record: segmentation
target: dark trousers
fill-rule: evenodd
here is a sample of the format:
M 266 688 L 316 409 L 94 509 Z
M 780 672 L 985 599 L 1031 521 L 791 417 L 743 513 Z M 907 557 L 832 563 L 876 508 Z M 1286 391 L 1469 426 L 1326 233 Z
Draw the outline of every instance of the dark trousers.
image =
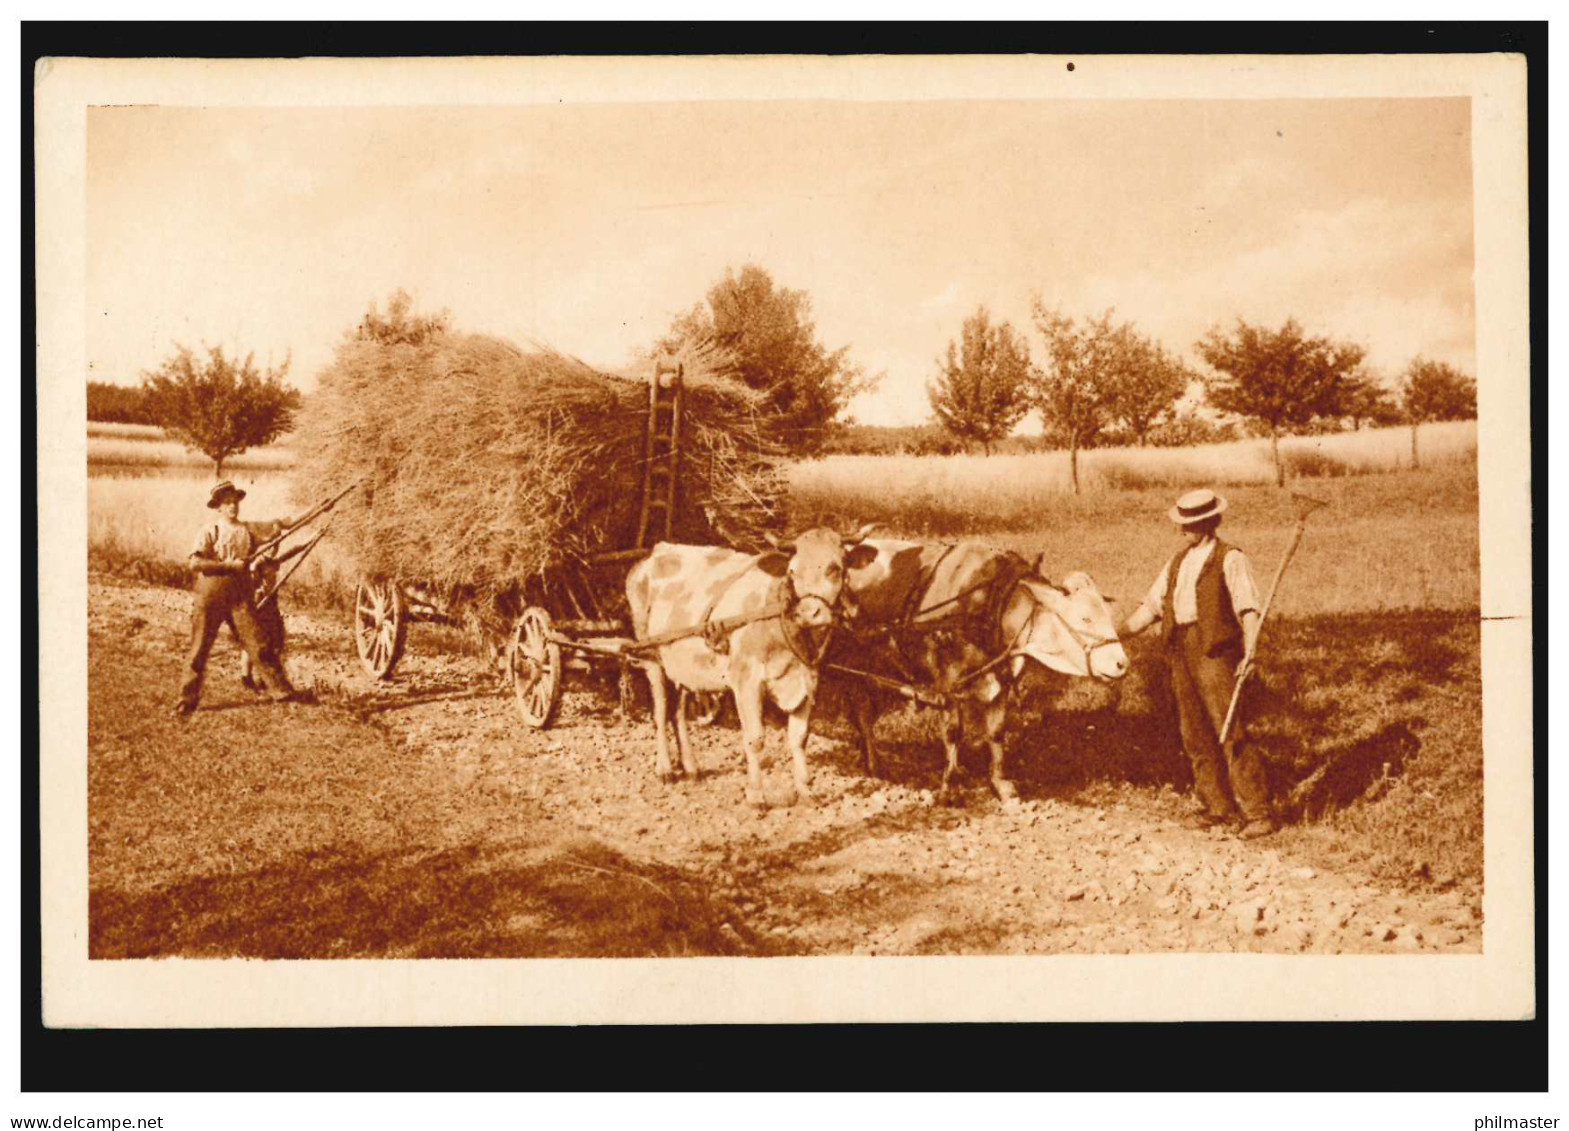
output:
M 181 701 L 193 709 L 199 701 L 207 662 L 213 645 L 222 627 L 229 624 L 252 663 L 253 670 L 264 678 L 273 696 L 281 699 L 293 692 L 269 642 L 267 632 L 258 619 L 248 579 L 244 576 L 198 575 L 193 592 L 192 630 L 186 677 L 180 693 Z
M 265 605 L 253 605 L 254 616 L 262 634 L 265 646 L 278 666 L 282 667 L 286 650 L 285 624 L 278 603 L 278 599 L 275 594 Z M 249 654 L 242 646 L 240 668 L 242 681 L 251 681 L 250 686 L 259 676 Z M 238 630 L 234 633 L 238 641 Z
M 1258 751 L 1244 741 L 1241 703 L 1224 753 L 1217 740 L 1228 709 L 1241 649 L 1228 648 L 1219 656 L 1204 655 L 1198 631 L 1192 626 L 1178 626 L 1168 654 L 1182 742 L 1192 765 L 1197 795 L 1208 815 L 1229 820 L 1240 814 L 1248 820 L 1270 817 L 1267 777 Z

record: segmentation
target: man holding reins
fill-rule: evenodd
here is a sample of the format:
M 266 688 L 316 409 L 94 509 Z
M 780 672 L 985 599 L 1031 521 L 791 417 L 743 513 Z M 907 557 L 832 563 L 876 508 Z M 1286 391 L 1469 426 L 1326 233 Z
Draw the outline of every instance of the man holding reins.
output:
M 1156 621 L 1161 623 L 1183 745 L 1191 761 L 1201 811 L 1188 821 L 1189 827 L 1238 826 L 1240 836 L 1249 840 L 1275 832 L 1265 769 L 1256 748 L 1244 742 L 1241 721 L 1235 719 L 1224 752 L 1218 739 L 1237 681 L 1243 677 L 1261 625 L 1260 604 L 1246 554 L 1218 538 L 1216 531 L 1227 502 L 1209 489 L 1200 489 L 1184 494 L 1167 514 L 1182 530 L 1188 543 L 1164 567 L 1141 604 L 1127 618 L 1119 630 L 1122 636 L 1136 635 Z

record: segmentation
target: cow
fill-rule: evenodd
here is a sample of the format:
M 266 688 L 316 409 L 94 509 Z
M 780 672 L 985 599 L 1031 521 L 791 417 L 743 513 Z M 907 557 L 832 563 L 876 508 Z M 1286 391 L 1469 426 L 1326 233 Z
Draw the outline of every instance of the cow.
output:
M 935 544 L 870 538 L 860 547 L 864 552 L 848 571 L 847 598 L 856 611 L 854 625 L 837 636 L 830 663 L 937 690 L 947 696 L 943 741 L 947 758 L 940 787 L 946 792 L 956 771 L 967 723 L 980 716 L 991 758 L 991 785 L 1004 804 L 1016 802 L 1017 790 L 1006 777 L 1000 736 L 1007 719 L 1008 692 L 1029 658 L 1055 671 L 1109 683 L 1124 677 L 1129 661 L 1119 641 L 1106 602 L 1087 573 L 1071 572 L 1058 585 L 1039 575 L 1039 564 L 977 543 Z M 873 731 L 881 705 L 864 680 L 848 675 L 843 681 L 869 775 L 878 773 Z
M 747 763 L 746 801 L 753 806 L 764 806 L 759 760 L 763 744 L 765 697 L 788 714 L 787 733 L 797 802 L 812 802 L 804 753 L 818 684 L 817 667 L 832 631 L 848 566 L 847 555 L 854 555 L 864 533 L 845 538 L 832 529 L 818 528 L 803 533 L 791 543 L 776 543 L 776 552 L 756 555 L 720 548 L 660 543 L 627 575 L 626 590 L 634 633 L 639 640 L 661 640 L 654 649 L 631 648 L 633 662 L 644 669 L 650 682 L 657 739 L 657 771 L 663 780 L 673 780 L 667 737 L 667 679 L 681 689 L 675 721 L 682 772 L 696 777 L 699 772 L 688 741 L 685 697 L 688 692 L 731 691 L 740 717 Z

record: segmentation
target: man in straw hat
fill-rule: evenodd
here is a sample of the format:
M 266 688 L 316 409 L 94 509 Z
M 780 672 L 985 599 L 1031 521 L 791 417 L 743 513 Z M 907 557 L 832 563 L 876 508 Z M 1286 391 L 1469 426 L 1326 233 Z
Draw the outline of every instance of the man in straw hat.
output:
M 1189 820 L 1192 828 L 1234 824 L 1246 840 L 1274 832 L 1264 768 L 1256 749 L 1243 743 L 1241 720 L 1235 720 L 1224 752 L 1218 741 L 1236 681 L 1241 677 L 1260 628 L 1260 604 L 1246 554 L 1216 537 L 1225 500 L 1206 488 L 1184 494 L 1167 514 L 1184 532 L 1187 543 L 1164 567 L 1141 604 L 1125 619 L 1120 635 L 1135 635 L 1160 620 L 1178 709 L 1181 738 L 1192 765 L 1201 811 Z
M 239 505 L 246 493 L 225 479 L 212 487 L 207 506 L 219 514 L 202 528 L 188 563 L 196 576 L 192 617 L 192 635 L 185 680 L 174 710 L 178 716 L 189 716 L 197 707 L 210 650 L 222 626 L 230 623 L 254 670 L 264 678 L 269 694 L 278 702 L 293 697 L 293 689 L 283 671 L 255 608 L 254 580 L 247 562 L 256 545 L 252 531 L 239 521 Z

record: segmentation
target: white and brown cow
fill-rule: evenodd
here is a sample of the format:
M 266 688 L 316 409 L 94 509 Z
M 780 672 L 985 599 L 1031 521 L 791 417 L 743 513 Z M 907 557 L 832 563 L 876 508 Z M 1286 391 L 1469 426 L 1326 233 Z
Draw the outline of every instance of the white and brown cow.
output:
M 808 530 L 774 554 L 752 555 L 726 549 L 661 543 L 629 573 L 626 586 L 634 633 L 643 640 L 706 625 L 709 630 L 675 639 L 637 658 L 650 678 L 657 735 L 657 771 L 663 779 L 673 777 L 667 741 L 667 678 L 685 693 L 731 691 L 741 723 L 747 763 L 746 800 L 756 806 L 764 804 L 759 760 L 764 740 L 765 696 L 788 714 L 787 735 L 797 800 L 811 801 L 805 751 L 818 681 L 817 662 L 833 624 L 847 570 L 847 555 L 860 543 L 860 535 L 847 538 L 828 528 Z M 685 710 L 674 712 L 682 771 L 695 776 L 699 772 L 688 741 Z M 747 618 L 771 609 L 778 612 L 751 621 Z
M 1029 658 L 1061 673 L 1111 682 L 1125 675 L 1129 666 L 1106 603 L 1087 574 L 1073 571 L 1059 584 L 1046 581 L 1021 557 L 977 543 L 937 544 L 870 538 L 848 574 L 848 591 L 858 612 L 854 633 L 838 636 L 833 661 L 947 692 L 954 704 L 946 713 L 943 740 L 947 759 L 941 785 L 945 791 L 958 767 L 959 745 L 979 715 L 991 757 L 991 784 L 1004 802 L 1018 795 L 1005 774 L 1001 735 L 1007 719 L 1008 692 Z M 873 730 L 881 703 L 859 680 L 847 676 L 844 686 L 862 742 L 868 773 L 877 773 Z M 895 633 L 880 633 L 879 627 L 909 624 Z

